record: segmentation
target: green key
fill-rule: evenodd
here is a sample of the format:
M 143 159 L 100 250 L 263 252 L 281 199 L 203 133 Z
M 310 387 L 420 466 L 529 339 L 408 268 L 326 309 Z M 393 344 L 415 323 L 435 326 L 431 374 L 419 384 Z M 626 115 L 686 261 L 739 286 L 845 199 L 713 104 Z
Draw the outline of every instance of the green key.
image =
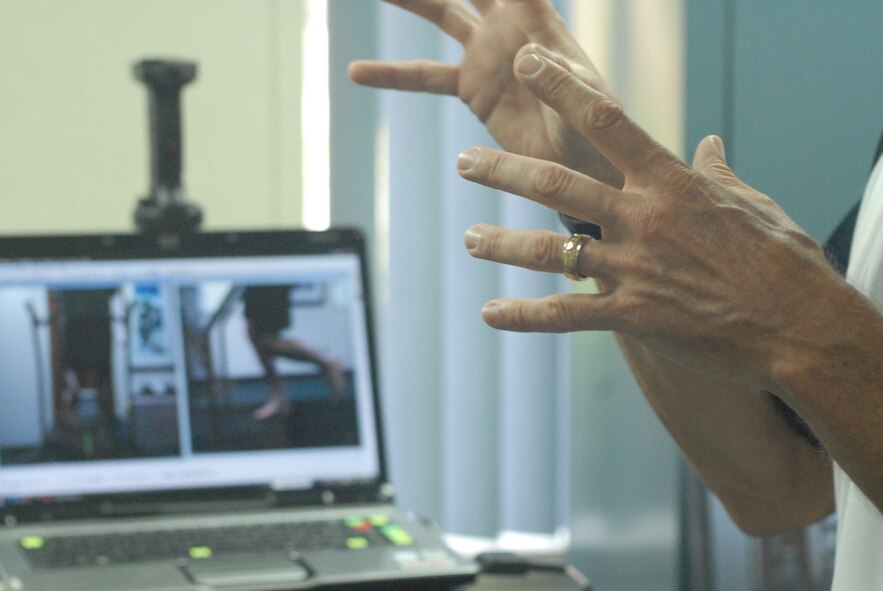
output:
M 412 545 L 414 540 L 412 536 L 404 529 L 396 525 L 388 525 L 381 528 L 381 531 L 386 538 L 395 545 L 402 546 Z
M 27 550 L 38 550 L 42 548 L 45 544 L 44 538 L 40 536 L 33 535 L 21 538 L 20 543 L 23 548 Z
M 189 556 L 194 559 L 204 559 L 209 558 L 214 554 L 211 548 L 207 546 L 196 546 L 189 549 Z
M 370 545 L 367 539 L 363 537 L 351 537 L 346 540 L 346 544 L 347 548 L 352 549 L 361 549 L 366 548 Z
M 365 522 L 365 518 L 360 516 L 358 517 L 349 517 L 344 520 L 344 522 L 347 527 L 354 528 L 360 525 Z
M 411 535 L 403 531 L 388 536 L 389 540 L 395 545 L 400 546 L 408 546 L 413 544 L 413 539 Z
M 375 527 L 381 527 L 389 524 L 389 517 L 385 515 L 380 514 L 376 515 L 370 517 L 369 520 L 370 524 Z

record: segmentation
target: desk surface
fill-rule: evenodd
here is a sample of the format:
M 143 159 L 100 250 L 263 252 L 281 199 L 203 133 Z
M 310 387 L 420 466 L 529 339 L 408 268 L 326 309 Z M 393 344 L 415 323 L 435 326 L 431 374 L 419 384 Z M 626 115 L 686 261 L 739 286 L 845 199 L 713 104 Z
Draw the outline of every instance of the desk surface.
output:
M 564 576 L 545 573 L 532 573 L 524 577 L 516 576 L 486 575 L 481 576 L 475 584 L 457 588 L 451 591 L 573 591 L 574 587 L 570 585 Z M 6 587 L 0 578 L 0 591 L 6 591 Z
M 475 584 L 457 588 L 457 591 L 571 591 L 577 588 L 563 575 L 548 573 L 531 573 L 525 576 L 481 575 Z

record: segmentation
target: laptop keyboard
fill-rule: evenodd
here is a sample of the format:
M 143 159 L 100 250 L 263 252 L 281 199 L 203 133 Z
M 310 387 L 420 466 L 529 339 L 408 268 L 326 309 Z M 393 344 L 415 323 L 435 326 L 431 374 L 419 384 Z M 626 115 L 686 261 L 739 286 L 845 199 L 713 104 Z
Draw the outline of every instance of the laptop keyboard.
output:
M 385 515 L 369 517 L 354 517 L 341 521 L 315 521 L 191 529 L 148 531 L 129 533 L 53 537 L 27 536 L 20 539 L 21 548 L 34 568 L 52 568 L 119 564 L 184 558 L 201 559 L 232 554 L 307 551 L 334 549 L 355 551 L 378 546 L 411 546 L 414 542 L 410 534 L 402 527 L 390 522 Z

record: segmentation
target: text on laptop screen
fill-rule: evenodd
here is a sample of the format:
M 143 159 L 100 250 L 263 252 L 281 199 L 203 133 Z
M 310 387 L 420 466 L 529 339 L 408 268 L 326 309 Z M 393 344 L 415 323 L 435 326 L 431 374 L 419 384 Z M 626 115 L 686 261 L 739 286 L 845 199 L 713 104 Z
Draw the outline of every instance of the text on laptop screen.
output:
M 318 483 L 376 479 L 380 471 L 365 303 L 358 255 L 343 252 L 317 255 L 185 259 L 0 262 L 0 464 L 0 504 L 35 498 L 220 487 L 259 486 L 281 491 L 308 488 Z

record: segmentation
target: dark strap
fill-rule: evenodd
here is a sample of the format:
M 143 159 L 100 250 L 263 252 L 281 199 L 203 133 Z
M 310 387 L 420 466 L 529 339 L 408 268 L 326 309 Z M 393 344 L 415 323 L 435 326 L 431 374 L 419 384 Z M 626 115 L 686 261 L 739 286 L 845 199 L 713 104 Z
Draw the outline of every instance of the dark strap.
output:
M 849 258 L 860 202 L 857 202 L 840 222 L 825 244 L 824 249 L 833 266 L 844 276 L 848 266 Z
M 860 204 L 859 200 L 849 211 L 833 232 L 825 244 L 824 248 L 833 265 L 841 274 L 845 274 L 848 264 L 853 236 Z M 872 169 L 883 155 L 883 135 L 881 135 L 872 164 Z
M 877 162 L 883 154 L 883 135 L 881 135 L 880 141 L 878 144 L 872 167 L 876 165 Z
M 559 218 L 563 224 L 571 234 L 583 234 L 588 235 L 597 240 L 602 239 L 601 228 L 595 224 L 583 221 L 561 213 L 559 213 Z

